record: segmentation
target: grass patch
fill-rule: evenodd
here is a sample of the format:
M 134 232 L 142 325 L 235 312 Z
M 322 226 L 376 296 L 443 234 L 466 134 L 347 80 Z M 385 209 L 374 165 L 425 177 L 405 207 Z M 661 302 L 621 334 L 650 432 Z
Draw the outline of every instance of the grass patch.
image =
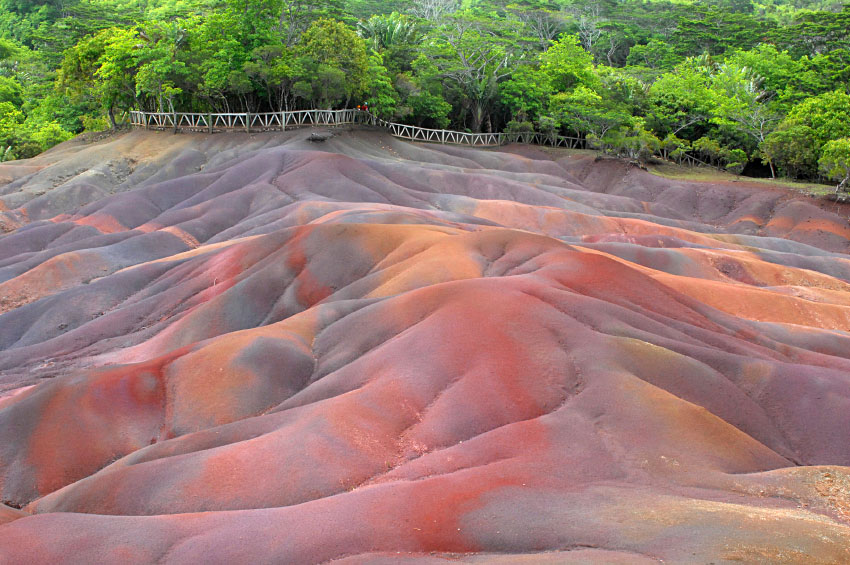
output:
M 775 179 L 740 176 L 710 168 L 700 167 L 690 167 L 665 163 L 649 166 L 649 171 L 655 175 L 670 179 L 679 180 L 710 182 L 743 182 L 761 184 L 777 188 L 794 191 L 801 194 L 815 196 L 825 196 L 835 193 L 835 186 L 809 182 L 802 182 L 789 179 Z

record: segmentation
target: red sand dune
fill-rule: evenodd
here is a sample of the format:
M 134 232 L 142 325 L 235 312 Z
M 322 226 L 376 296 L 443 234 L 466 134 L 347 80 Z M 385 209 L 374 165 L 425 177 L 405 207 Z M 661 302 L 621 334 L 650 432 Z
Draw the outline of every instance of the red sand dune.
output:
M 26 163 L 0 164 L 0 227 L 0 361 L 0 563 L 255 563 L 470 563 L 850 562 L 850 226 L 844 217 L 757 182 L 677 182 L 613 161 L 523 147 L 484 150 L 405 143 L 374 132 L 344 132 L 317 146 L 301 131 L 282 134 L 169 135 L 134 131 L 91 146 L 73 141 Z

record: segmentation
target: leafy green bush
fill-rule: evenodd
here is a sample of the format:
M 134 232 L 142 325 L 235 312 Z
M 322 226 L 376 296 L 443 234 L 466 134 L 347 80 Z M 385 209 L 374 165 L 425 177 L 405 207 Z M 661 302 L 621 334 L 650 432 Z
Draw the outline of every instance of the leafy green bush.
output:
M 446 128 L 449 124 L 449 120 L 448 115 L 452 108 L 451 106 L 442 96 L 433 94 L 425 90 L 423 90 L 410 96 L 407 101 L 412 109 L 412 116 L 414 121 L 417 125 L 438 128 Z
M 819 150 L 814 130 L 809 126 L 791 121 L 787 121 L 779 126 L 776 131 L 772 132 L 761 145 L 761 149 L 764 161 L 775 164 L 786 175 L 790 177 L 811 177 L 816 173 Z
M 822 155 L 819 161 L 819 166 L 822 173 L 829 178 L 840 182 L 836 188 L 836 192 L 842 190 L 848 190 L 848 181 L 850 181 L 850 137 L 828 141 L 824 146 Z
M 47 150 L 57 144 L 72 138 L 73 134 L 65 130 L 57 122 L 49 122 L 51 123 L 42 124 L 31 133 L 31 138 L 39 147 L 41 151 Z
M 105 131 L 109 126 L 108 122 L 105 116 L 101 116 L 83 115 L 82 120 L 83 126 L 85 131 L 94 132 Z
M 534 127 L 533 123 L 529 121 L 525 121 L 511 120 L 506 124 L 505 128 L 505 132 L 510 133 L 530 133 L 534 132 Z

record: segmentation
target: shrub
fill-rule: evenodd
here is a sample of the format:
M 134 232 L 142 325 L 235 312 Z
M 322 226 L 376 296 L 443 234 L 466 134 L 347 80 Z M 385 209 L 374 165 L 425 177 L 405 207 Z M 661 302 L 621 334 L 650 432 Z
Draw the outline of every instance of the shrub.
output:
M 824 146 L 822 156 L 819 161 L 819 165 L 821 172 L 831 179 L 839 182 L 836 188 L 836 192 L 843 189 L 848 191 L 848 181 L 850 181 L 850 138 L 846 137 L 827 142 Z

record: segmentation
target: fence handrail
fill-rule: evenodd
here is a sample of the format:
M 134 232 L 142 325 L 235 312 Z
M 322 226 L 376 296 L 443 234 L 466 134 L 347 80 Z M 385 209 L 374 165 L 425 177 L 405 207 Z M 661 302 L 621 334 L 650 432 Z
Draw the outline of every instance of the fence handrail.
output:
M 367 124 L 385 128 L 395 137 L 417 141 L 476 146 L 496 146 L 519 141 L 541 145 L 560 146 L 572 148 L 584 147 L 585 139 L 553 135 L 535 132 L 509 133 L 505 132 L 477 133 L 428 128 L 386 121 L 365 110 L 353 109 L 337 110 L 303 110 L 255 113 L 241 112 L 210 113 L 196 112 L 145 112 L 137 110 L 130 111 L 130 122 L 132 126 L 146 129 L 201 130 L 209 132 L 226 130 L 255 131 L 284 130 L 288 127 Z
M 254 131 L 282 131 L 291 127 L 336 126 L 362 124 L 382 127 L 395 137 L 414 141 L 483 147 L 498 146 L 514 142 L 546 146 L 585 149 L 587 145 L 585 138 L 556 135 L 539 132 L 510 132 L 476 133 L 422 127 L 386 121 L 365 110 L 355 109 L 336 110 L 302 110 L 254 113 L 242 112 L 209 113 L 197 112 L 146 112 L 135 110 L 129 112 L 131 126 L 158 130 L 171 129 L 176 132 L 182 129 L 208 132 L 234 130 L 249 132 Z M 685 154 L 680 159 L 694 166 L 712 166 L 690 154 Z

